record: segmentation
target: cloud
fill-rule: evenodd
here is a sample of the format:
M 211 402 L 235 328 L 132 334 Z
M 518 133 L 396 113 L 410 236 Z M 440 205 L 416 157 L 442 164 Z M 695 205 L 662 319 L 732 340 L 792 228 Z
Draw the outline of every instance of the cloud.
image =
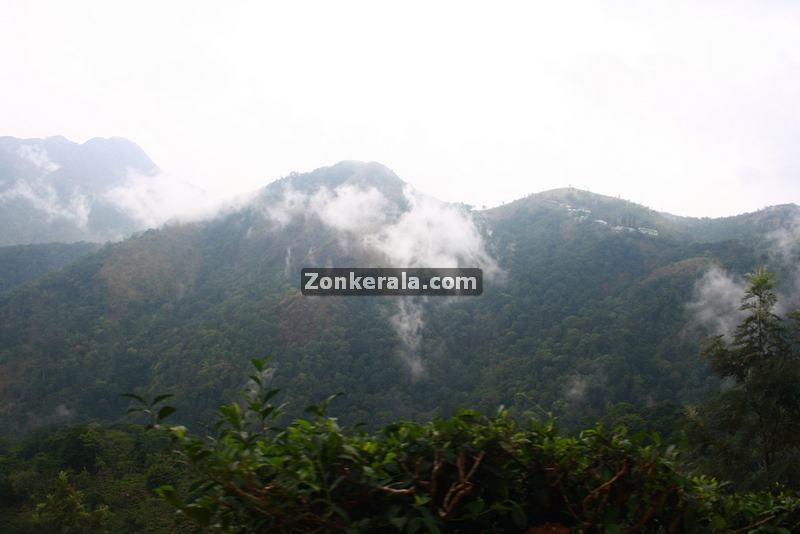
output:
M 800 303 L 800 215 L 795 215 L 782 227 L 766 234 L 769 250 L 769 255 L 771 263 L 782 270 L 783 276 L 788 277 L 788 293 L 781 294 L 775 309 L 778 314 L 784 314 L 797 308 Z
M 565 400 L 573 404 L 580 404 L 588 401 L 593 388 L 601 387 L 607 383 L 607 374 L 602 364 L 597 362 L 592 362 L 582 371 L 568 377 L 562 389 L 562 394 Z
M 580 402 L 584 400 L 589 386 L 589 378 L 583 375 L 573 375 L 568 381 L 564 393 L 564 397 L 573 402 Z
M 108 238 L 110 228 L 101 228 L 98 234 L 89 224 L 92 209 L 99 204 L 113 206 L 135 221 L 138 228 L 154 228 L 171 221 L 188 222 L 211 217 L 224 208 L 233 208 L 249 199 L 245 194 L 237 198 L 213 197 L 201 189 L 173 176 L 160 173 L 151 176 L 128 168 L 125 180 L 110 187 L 102 184 L 93 190 L 79 183 L 64 179 L 57 171 L 62 168 L 50 159 L 47 150 L 35 145 L 25 144 L 16 149 L 16 164 L 23 173 L 0 194 L 0 202 L 18 199 L 26 201 L 51 220 L 59 219 L 71 222 L 82 230 L 94 232 L 86 235 L 86 239 Z
M 325 225 L 340 232 L 342 243 L 359 246 L 372 258 L 375 266 L 452 268 L 457 267 L 477 267 L 483 269 L 485 279 L 496 279 L 502 273 L 493 257 L 487 252 L 483 237 L 470 212 L 463 207 L 445 203 L 419 193 L 407 186 L 402 190 L 407 208 L 398 213 L 397 203 L 393 202 L 375 187 L 344 184 L 334 189 L 324 187 L 313 193 L 304 193 L 292 188 L 285 188 L 277 199 L 263 207 L 263 215 L 279 229 L 297 217 L 315 217 Z M 396 313 L 391 316 L 390 323 L 399 340 L 398 356 L 407 366 L 413 378 L 417 379 L 425 377 L 425 367 L 420 355 L 423 339 L 425 298 L 398 298 Z
M 696 282 L 692 300 L 687 307 L 699 328 L 712 335 L 722 334 L 730 339 L 736 327 L 744 317 L 744 313 L 739 310 L 740 303 L 746 289 L 746 280 L 733 276 L 717 265 L 714 265 L 706 271 L 701 279 Z
M 247 198 L 214 197 L 203 190 L 171 175 L 160 173 L 153 175 L 146 175 L 129 169 L 125 180 L 102 194 L 100 198 L 118 208 L 145 228 L 158 227 L 167 222 L 190 222 L 210 218 L 222 210 L 233 207 L 244 202 Z
M 263 214 L 280 228 L 286 225 L 294 218 L 304 216 L 309 208 L 309 196 L 305 193 L 296 190 L 292 188 L 285 188 L 282 192 L 280 198 L 277 202 L 273 202 L 264 207 Z
M 411 297 L 402 297 L 398 302 L 398 311 L 390 318 L 390 322 L 400 341 L 400 346 L 398 352 L 400 359 L 406 364 L 413 379 L 423 378 L 425 374 L 425 368 L 419 354 L 423 339 L 424 311 L 423 307 Z
M 47 183 L 44 177 L 40 177 L 27 181 L 17 180 L 12 187 L 0 194 L 0 202 L 9 200 L 20 199 L 26 200 L 38 210 L 45 213 L 50 220 L 59 218 L 69 220 L 82 229 L 86 229 L 91 208 L 91 200 L 88 196 L 75 191 L 65 199 L 61 199 L 51 184 Z
M 288 187 L 281 192 L 279 197 L 262 208 L 264 216 L 280 229 L 295 218 L 313 216 L 327 226 L 350 235 L 345 237 L 371 252 L 376 253 L 391 265 L 399 267 L 480 267 L 490 278 L 501 273 L 497 263 L 486 250 L 484 239 L 470 212 L 461 206 L 445 203 L 419 193 L 408 186 L 403 191 L 408 208 L 396 215 L 395 204 L 376 188 L 345 184 L 333 189 L 324 187 L 310 194 Z
M 284 275 L 287 279 L 291 277 L 292 271 L 292 247 L 290 246 L 286 248 L 286 253 L 284 261 Z
M 69 408 L 64 404 L 60 404 L 56 406 L 54 411 L 55 415 L 62 418 L 71 418 L 75 415 L 75 411 Z
M 393 265 L 408 267 L 478 267 L 484 269 L 489 277 L 498 273 L 499 269 L 495 261 L 486 251 L 484 240 L 470 213 L 460 206 L 444 203 L 433 198 L 418 193 L 406 186 L 404 194 L 409 204 L 409 209 L 400 215 L 399 219 L 376 233 L 365 236 L 364 241 L 366 245 L 379 251 L 391 260 Z
M 373 187 L 362 189 L 352 185 L 342 185 L 332 192 L 327 188 L 323 188 L 311 198 L 310 207 L 325 224 L 335 229 L 343 231 L 362 234 L 376 231 L 386 222 L 389 203 L 385 196 Z
M 48 174 L 57 170 L 61 167 L 50 160 L 49 155 L 45 149 L 34 145 L 21 145 L 16 152 L 17 156 L 34 167 L 38 171 L 44 174 Z
M 385 196 L 374 187 L 362 188 L 346 183 L 332 190 L 324 186 L 311 195 L 288 187 L 282 191 L 279 201 L 267 205 L 263 213 L 272 221 L 283 227 L 294 218 L 312 214 L 326 225 L 336 230 L 363 235 L 367 235 L 378 230 L 380 226 L 386 223 L 389 203 Z
M 65 219 L 74 223 L 79 227 L 85 230 L 89 218 L 91 199 L 86 195 L 75 189 L 65 197 L 58 194 L 50 178 L 50 174 L 58 170 L 60 166 L 52 162 L 47 151 L 43 148 L 33 145 L 22 145 L 16 150 L 17 164 L 32 167 L 33 173 L 30 178 L 13 181 L 12 185 L 0 194 L 0 202 L 18 199 L 27 201 L 36 209 L 45 213 L 48 219 Z
M 419 187 L 445 200 L 494 205 L 537 191 L 570 184 L 631 199 L 679 214 L 728 215 L 800 198 L 798 140 L 800 109 L 795 103 L 800 85 L 799 4 L 795 2 L 605 2 L 509 2 L 490 10 L 477 3 L 441 3 L 389 10 L 373 2 L 318 3 L 311 18 L 305 3 L 252 2 L 235 9 L 214 9 L 211 3 L 188 10 L 185 3 L 94 2 L 91 17 L 67 3 L 52 2 L 38 10 L 23 2 L 5 2 L 0 37 L 4 49 L 19 52 L 3 55 L 3 98 L 3 130 L 28 135 L 61 127 L 77 138 L 120 129 L 152 146 L 161 165 L 212 189 L 235 191 L 259 186 L 263 176 L 279 176 L 294 168 L 320 166 L 343 156 L 384 161 L 413 178 Z M 146 43 L 138 33 L 142 27 L 154 28 Z M 28 38 L 32 27 L 48 39 Z M 56 53 L 52 43 L 64 44 Z
M 748 284 L 746 279 L 731 274 L 718 265 L 714 265 L 707 270 L 704 275 L 695 285 L 692 298 L 687 307 L 699 327 L 711 335 L 723 334 L 730 340 L 737 325 L 742 321 L 746 314 L 738 309 Z M 787 223 L 766 235 L 766 252 L 769 258 L 768 268 L 774 272 L 780 272 L 786 282 L 780 285 L 783 290 L 776 290 L 777 301 L 774 312 L 781 317 L 796 309 L 800 300 L 800 216 L 793 216 Z

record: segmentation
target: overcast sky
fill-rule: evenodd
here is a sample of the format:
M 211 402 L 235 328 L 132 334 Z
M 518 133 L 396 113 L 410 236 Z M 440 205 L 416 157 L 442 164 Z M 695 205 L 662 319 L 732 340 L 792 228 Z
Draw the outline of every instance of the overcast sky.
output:
M 164 171 L 220 195 L 254 189 L 292 171 L 305 171 L 346 159 L 372 160 L 384 163 L 417 188 L 440 199 L 492 206 L 543 190 L 570 185 L 639 202 L 653 208 L 683 215 L 730 215 L 779 203 L 800 202 L 800 2 L 523 2 L 304 2 L 45 2 L 0 0 L 0 135 L 39 137 L 60 134 L 80 143 L 92 137 L 124 136 L 139 144 Z

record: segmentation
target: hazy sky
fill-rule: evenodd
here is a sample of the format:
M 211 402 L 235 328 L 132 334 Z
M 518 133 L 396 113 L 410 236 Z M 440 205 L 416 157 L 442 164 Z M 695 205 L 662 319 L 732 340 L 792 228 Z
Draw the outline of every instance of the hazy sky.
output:
M 446 200 L 493 205 L 546 189 L 570 185 L 637 201 L 653 208 L 684 215 L 728 215 L 785 202 L 800 203 L 800 2 L 480 2 L 188 2 L 96 1 L 47 2 L 0 0 L 0 135 L 39 137 L 60 134 L 80 142 L 92 137 L 124 136 L 139 144 L 168 175 L 189 181 L 220 195 L 257 188 L 292 171 L 305 171 L 346 159 L 381 161 L 422 191 Z

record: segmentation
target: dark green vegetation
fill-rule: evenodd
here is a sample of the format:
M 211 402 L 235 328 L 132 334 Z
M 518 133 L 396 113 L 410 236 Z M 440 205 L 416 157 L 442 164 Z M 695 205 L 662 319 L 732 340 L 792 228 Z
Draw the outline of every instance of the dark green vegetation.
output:
M 608 432 L 601 426 L 572 435 L 559 434 L 554 422 L 512 418 L 503 408 L 490 418 L 469 409 L 425 424 L 398 421 L 376 432 L 344 428 L 327 412 L 334 397 L 305 409 L 307 416 L 282 424 L 285 404 L 278 404 L 279 392 L 269 386 L 272 371 L 254 359 L 254 371 L 240 401 L 220 406 L 212 433 L 198 438 L 185 427 L 164 422 L 175 410 L 164 402 L 172 395 L 161 395 L 150 402 L 136 395 L 132 412 L 144 412 L 151 421 L 146 427 L 79 427 L 43 434 L 0 452 L 0 527 L 5 532 L 49 532 L 194 531 L 194 527 L 225 532 L 337 532 L 341 531 L 428 532 L 793 532 L 800 528 L 800 497 L 773 484 L 771 492 L 733 493 L 710 477 L 688 473 L 676 446 L 662 444 L 657 434 L 630 435 L 623 427 Z
M 343 234 L 308 213 L 279 225 L 264 215 L 286 185 L 307 193 L 344 184 L 377 188 L 388 200 L 386 211 L 396 219 L 405 209 L 400 179 L 378 164 L 347 163 L 288 178 L 266 188 L 250 205 L 207 222 L 162 228 L 104 248 L 51 276 L 0 297 L 0 430 L 17 435 L 51 423 L 117 420 L 125 407 L 117 395 L 120 391 L 174 391 L 189 424 L 212 420 L 216 406 L 235 395 L 248 364 L 246 356 L 271 348 L 276 355 L 276 384 L 289 394 L 292 406 L 302 406 L 336 391 L 348 392 L 333 409 L 344 422 L 377 425 L 405 416 L 423 421 L 467 405 L 488 413 L 503 403 L 515 414 L 552 412 L 568 427 L 597 419 L 615 404 L 650 405 L 696 402 L 719 384 L 697 355 L 703 333 L 686 307 L 698 278 L 714 263 L 741 275 L 769 258 L 764 235 L 791 222 L 798 209 L 789 205 L 729 220 L 739 238 L 729 240 L 717 221 L 675 218 L 628 202 L 574 190 L 560 190 L 532 196 L 502 207 L 474 214 L 490 253 L 505 272 L 504 281 L 487 280 L 483 297 L 453 301 L 434 299 L 418 303 L 424 313 L 418 355 L 426 370 L 415 381 L 398 355 L 399 339 L 389 320 L 398 310 L 395 300 L 354 298 L 304 299 L 298 291 L 298 271 L 304 264 L 367 265 L 386 261 L 374 253 L 343 241 Z M 612 227 L 655 228 L 659 236 Z
M 142 413 L 151 420 L 143 432 L 135 427 L 105 428 L 92 425 L 42 434 L 0 454 L 0 506 L 6 509 L 1 527 L 10 532 L 40 530 L 59 532 L 189 529 L 188 520 L 205 529 L 235 532 L 388 531 L 419 532 L 508 531 L 559 532 L 792 532 L 800 528 L 800 498 L 797 494 L 796 460 L 800 451 L 796 430 L 800 422 L 800 352 L 773 311 L 773 275 L 760 267 L 752 274 L 740 308 L 746 313 L 730 346 L 721 336 L 710 339 L 703 353 L 719 376 L 735 378 L 734 386 L 684 414 L 669 406 L 639 409 L 620 404 L 605 418 L 617 428 L 609 433 L 600 426 L 570 436 L 558 433 L 554 421 L 512 417 L 502 406 L 496 416 L 487 418 L 472 410 L 461 410 L 449 419 L 436 418 L 430 423 L 397 422 L 373 433 L 346 429 L 326 413 L 336 396 L 304 410 L 311 416 L 283 423 L 286 404 L 276 404 L 279 392 L 270 385 L 275 372 L 258 359 L 240 401 L 220 406 L 212 434 L 198 438 L 184 426 L 164 424 L 176 409 L 164 403 L 173 395 L 157 395 L 151 402 L 136 394 L 125 394 L 136 402 L 128 413 Z M 640 432 L 631 437 L 629 428 L 662 426 L 677 438 L 688 428 L 689 448 L 663 444 L 657 433 Z M 712 471 L 735 481 L 738 488 L 757 488 L 760 493 L 736 493 L 703 474 Z M 154 497 L 154 491 L 180 512 L 172 515 Z
M 243 402 L 221 406 L 217 433 L 212 440 L 193 438 L 183 426 L 157 427 L 171 434 L 180 453 L 198 475 L 187 495 L 165 485 L 157 491 L 197 524 L 234 531 L 339 531 L 343 530 L 511 532 L 539 527 L 545 531 L 652 532 L 691 532 L 746 531 L 789 532 L 800 528 L 800 498 L 781 493 L 726 494 L 714 480 L 701 476 L 687 476 L 677 473 L 675 449 L 655 443 L 645 444 L 642 437 L 629 437 L 624 430 L 605 432 L 599 427 L 570 438 L 559 434 L 551 422 L 515 421 L 503 410 L 489 419 L 469 410 L 422 425 L 404 422 L 390 425 L 377 434 L 347 431 L 324 413 L 328 403 L 307 408 L 311 419 L 298 419 L 287 425 L 275 424 L 281 408 L 271 402 L 277 391 L 265 387 L 260 374 L 256 374 Z
M 179 452 L 198 475 L 185 498 L 170 485 L 156 490 L 186 516 L 203 527 L 235 531 L 270 530 L 306 532 L 350 529 L 417 531 L 519 531 L 529 528 L 614 532 L 792 532 L 800 528 L 797 461 L 800 456 L 800 324 L 792 341 L 775 308 L 774 276 L 761 266 L 750 275 L 740 309 L 745 314 L 730 345 L 720 336 L 709 339 L 703 353 L 718 376 L 734 378 L 733 386 L 680 417 L 669 409 L 663 416 L 674 417 L 673 431 L 688 427 L 691 442 L 686 460 L 679 460 L 675 446 L 662 446 L 658 434 L 641 433 L 631 438 L 624 426 L 608 434 L 600 427 L 569 437 L 558 434 L 553 423 L 526 419 L 520 424 L 501 408 L 497 416 L 488 419 L 470 410 L 426 424 L 394 423 L 377 434 L 343 431 L 337 420 L 326 415 L 330 401 L 305 409 L 312 417 L 280 425 L 282 406 L 273 403 L 278 391 L 267 385 L 273 374 L 257 359 L 242 401 L 221 406 L 213 439 L 192 437 L 184 426 L 165 427 L 162 423 L 174 410 L 158 404 L 170 396 L 157 396 L 152 403 L 131 394 L 152 421 L 149 426 L 170 434 Z M 699 474 L 712 471 L 736 482 L 736 487 L 758 487 L 762 494 L 727 493 L 715 480 Z
M 79 533 L 103 531 L 120 532 L 162 532 L 179 530 L 184 523 L 152 492 L 162 484 L 175 484 L 180 488 L 182 469 L 176 458 L 170 454 L 169 439 L 151 432 L 144 432 L 142 428 L 128 425 L 107 426 L 87 425 L 36 434 L 19 443 L 0 443 L 0 533 L 28 532 Z
M 7 291 L 29 280 L 33 280 L 53 271 L 60 269 L 70 263 L 99 249 L 99 244 L 80 242 L 68 244 L 56 243 L 33 245 L 21 245 L 0 247 L 0 293 Z
M 742 302 L 741 310 L 747 314 L 737 328 L 733 341 L 729 344 L 722 336 L 710 337 L 702 353 L 718 376 L 730 380 L 730 386 L 715 398 L 690 413 L 690 436 L 697 447 L 696 460 L 701 470 L 736 482 L 739 487 L 767 487 L 772 484 L 787 484 L 797 486 L 800 479 L 800 343 L 800 313 L 792 313 L 795 323 L 790 330 L 773 311 L 777 298 L 773 290 L 774 276 L 763 268 L 758 268 L 749 279 L 750 283 Z
M 170 485 L 161 493 L 196 521 L 302 530 L 343 526 L 456 529 L 468 521 L 483 528 L 513 529 L 551 524 L 591 530 L 599 524 L 622 530 L 716 530 L 796 528 L 798 464 L 798 331 L 793 323 L 777 318 L 776 291 L 791 297 L 797 247 L 774 248 L 796 232 L 797 206 L 782 206 L 723 220 L 686 219 L 657 213 L 629 202 L 569 189 L 541 193 L 502 207 L 470 214 L 502 274 L 488 278 L 481 298 L 410 302 L 423 321 L 414 351 L 424 369 L 414 377 L 399 354 L 398 301 L 386 298 L 303 298 L 297 289 L 299 268 L 310 265 L 381 265 L 388 256 L 353 237 L 352 228 L 327 224 L 306 205 L 283 219 L 269 214 L 285 201 L 285 187 L 306 196 L 343 186 L 380 193 L 388 224 L 400 223 L 415 206 L 402 194 L 403 182 L 380 165 L 349 163 L 286 178 L 268 187 L 247 206 L 202 223 L 168 226 L 101 249 L 0 294 L 0 435 L 22 441 L 3 445 L 0 467 L 4 531 L 176 530 L 190 527 L 151 493 L 155 486 Z M 704 273 L 717 264 L 734 275 L 754 272 L 748 292 L 725 288 L 734 301 L 744 295 L 738 329 L 700 346 L 706 332 L 692 302 Z M 161 428 L 173 439 L 120 423 L 129 401 L 118 394 L 126 390 L 148 398 L 169 390 L 186 428 Z M 217 408 L 240 392 L 252 356 L 268 348 L 276 354 L 269 382 L 287 403 L 283 417 L 273 421 L 249 383 L 246 402 Z M 48 248 L 32 248 L 19 255 L 15 273 L 34 272 Z M 447 245 L 450 218 L 424 220 L 437 247 Z M 305 420 L 301 408 L 338 391 L 346 394 Z M 194 437 L 220 416 L 214 440 Z M 779 285 L 757 265 L 767 263 L 778 272 Z M 681 456 L 664 444 L 689 442 Z M 730 317 L 736 306 L 711 311 Z

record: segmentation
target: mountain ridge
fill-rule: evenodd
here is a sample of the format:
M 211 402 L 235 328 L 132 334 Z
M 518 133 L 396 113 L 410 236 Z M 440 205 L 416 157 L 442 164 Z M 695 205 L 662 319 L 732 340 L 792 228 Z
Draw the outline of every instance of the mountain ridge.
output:
M 557 414 L 568 424 L 599 416 L 616 403 L 692 402 L 717 385 L 697 356 L 701 334 L 688 327 L 698 321 L 687 305 L 695 300 L 705 272 L 714 264 L 740 276 L 764 259 L 764 232 L 775 220 L 747 219 L 727 234 L 741 234 L 741 239 L 703 242 L 685 238 L 679 226 L 660 228 L 657 237 L 637 230 L 651 212 L 626 202 L 587 196 L 594 207 L 544 197 L 482 212 L 414 196 L 387 167 L 346 163 L 284 178 L 265 187 L 252 203 L 201 222 L 168 225 L 104 247 L 61 270 L 0 295 L 0 418 L 0 427 L 23 433 L 42 426 L 81 420 L 116 421 L 126 408 L 119 392 L 179 392 L 178 406 L 194 424 L 209 420 L 216 405 L 235 394 L 252 356 L 274 355 L 275 385 L 289 392 L 296 406 L 311 404 L 337 391 L 349 392 L 335 412 L 345 420 L 378 423 L 399 417 L 430 418 L 466 405 L 491 410 L 501 403 L 518 412 L 540 408 Z M 491 262 L 504 274 L 504 280 L 488 277 L 482 297 L 460 300 L 399 301 L 388 298 L 304 298 L 298 288 L 300 267 L 385 264 L 388 257 L 395 265 Z M 396 204 L 371 192 L 385 182 L 406 201 L 395 213 L 383 209 Z M 636 232 L 613 230 L 617 222 L 635 224 Z M 594 221 L 598 213 L 609 218 L 605 225 Z M 369 168 L 375 177 L 358 174 Z
M 0 237 L 0 245 L 8 245 L 37 243 L 117 240 L 143 228 L 143 224 L 131 210 L 137 200 L 126 197 L 124 191 L 132 188 L 134 179 L 152 179 L 159 174 L 159 169 L 138 145 L 124 138 L 93 138 L 81 144 L 72 142 L 61 136 L 21 139 L 10 137 L 0 137 L 0 224 L 5 230 Z

